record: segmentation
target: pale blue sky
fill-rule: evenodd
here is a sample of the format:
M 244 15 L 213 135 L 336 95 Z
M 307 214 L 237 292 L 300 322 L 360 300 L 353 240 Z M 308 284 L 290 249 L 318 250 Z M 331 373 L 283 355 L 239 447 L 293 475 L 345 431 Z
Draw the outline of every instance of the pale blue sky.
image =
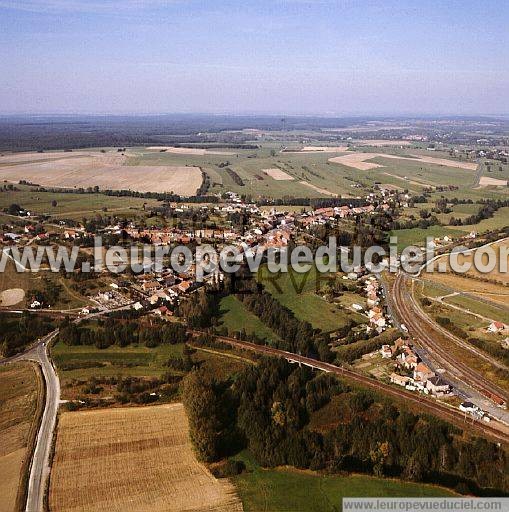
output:
M 0 113 L 169 113 L 176 112 L 325 114 L 403 114 L 407 113 L 448 114 L 509 114 L 509 0 L 406 0 L 334 0 L 211 1 L 187 0 L 0 0 Z

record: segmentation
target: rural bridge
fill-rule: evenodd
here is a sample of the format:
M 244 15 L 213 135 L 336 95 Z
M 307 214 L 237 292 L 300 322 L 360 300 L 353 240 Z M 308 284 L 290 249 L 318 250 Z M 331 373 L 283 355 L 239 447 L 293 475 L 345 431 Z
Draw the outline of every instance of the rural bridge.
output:
M 393 385 L 383 383 L 375 379 L 350 369 L 290 352 L 229 337 L 223 336 L 214 336 L 215 340 L 238 349 L 251 351 L 262 355 L 283 358 L 292 363 L 297 363 L 318 370 L 334 374 L 358 385 L 370 388 L 383 394 L 398 399 L 403 400 L 408 404 L 414 405 L 421 411 L 437 416 L 458 426 L 463 429 L 469 429 L 487 436 L 498 441 L 509 443 L 509 427 L 499 421 L 488 424 L 472 418 L 466 419 L 465 414 L 458 409 L 425 396 L 414 393 Z M 190 332 L 196 337 L 207 333 L 200 331 L 194 330 Z

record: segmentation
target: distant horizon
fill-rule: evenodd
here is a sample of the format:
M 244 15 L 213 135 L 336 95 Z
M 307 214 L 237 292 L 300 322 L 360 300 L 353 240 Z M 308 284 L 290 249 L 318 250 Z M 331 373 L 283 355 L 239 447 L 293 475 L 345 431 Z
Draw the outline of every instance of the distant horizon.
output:
M 509 118 L 509 113 L 482 113 L 478 112 L 466 113 L 420 113 L 416 112 L 400 113 L 363 113 L 359 112 L 343 113 L 299 113 L 277 112 L 252 112 L 248 111 L 244 112 L 211 112 L 192 111 L 156 112 L 78 112 L 80 111 L 68 112 L 49 111 L 47 112 L 0 112 L 0 118 L 13 117 L 76 117 L 80 116 L 91 117 L 139 117 L 178 116 L 209 116 L 246 117 L 260 117 L 317 118 L 332 119 L 336 118 L 341 119 L 349 118 L 370 119 L 387 119 L 391 118 L 400 119 L 408 119 L 415 118 L 419 119 L 452 118 Z

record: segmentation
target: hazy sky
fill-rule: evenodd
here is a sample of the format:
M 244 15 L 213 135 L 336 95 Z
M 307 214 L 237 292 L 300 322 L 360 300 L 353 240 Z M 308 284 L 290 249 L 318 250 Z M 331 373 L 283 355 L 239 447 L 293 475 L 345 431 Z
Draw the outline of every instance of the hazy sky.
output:
M 144 113 L 199 112 L 317 114 L 394 114 L 411 113 L 474 114 L 509 114 L 509 1 L 505 0 L 355 0 L 236 0 L 0 0 L 0 113 Z

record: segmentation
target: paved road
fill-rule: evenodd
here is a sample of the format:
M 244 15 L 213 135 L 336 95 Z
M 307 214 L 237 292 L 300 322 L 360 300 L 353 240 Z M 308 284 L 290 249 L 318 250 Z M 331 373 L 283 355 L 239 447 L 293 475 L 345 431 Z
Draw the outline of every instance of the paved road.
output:
M 0 365 L 18 361 L 29 360 L 39 364 L 44 378 L 46 394 L 45 407 L 38 431 L 36 443 L 31 463 L 26 508 L 26 512 L 42 512 L 44 496 L 50 471 L 49 459 L 60 398 L 60 383 L 48 353 L 48 347 L 60 331 L 56 329 L 36 342 L 24 352 L 0 361 Z M 104 315 L 111 312 L 130 308 L 130 304 L 113 310 L 99 312 L 76 319 L 73 323 L 78 323 L 83 320 Z
M 49 459 L 60 398 L 60 384 L 59 379 L 48 356 L 47 345 L 58 333 L 58 329 L 46 337 L 30 351 L 25 354 L 24 358 L 36 361 L 40 364 L 45 382 L 46 394 L 45 407 L 38 433 L 36 445 L 31 464 L 26 507 L 26 512 L 39 512 L 43 510 L 43 503 L 47 480 L 50 472 Z
M 1 365 L 19 361 L 33 361 L 40 365 L 44 379 L 45 391 L 45 406 L 37 435 L 36 443 L 30 467 L 26 507 L 26 512 L 39 512 L 43 510 L 43 503 L 47 480 L 50 471 L 49 460 L 58 407 L 60 398 L 60 385 L 58 377 L 49 358 L 47 350 L 48 345 L 58 334 L 60 330 L 56 329 L 38 341 L 31 347 L 24 352 L 0 361 Z

